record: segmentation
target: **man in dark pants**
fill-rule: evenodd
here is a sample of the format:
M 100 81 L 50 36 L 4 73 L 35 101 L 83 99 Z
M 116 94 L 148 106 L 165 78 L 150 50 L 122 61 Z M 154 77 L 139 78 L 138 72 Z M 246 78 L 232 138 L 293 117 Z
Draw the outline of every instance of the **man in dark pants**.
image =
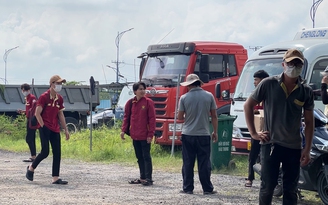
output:
M 135 97 L 127 102 L 125 106 L 125 111 L 122 126 L 121 139 L 125 140 L 124 134 L 129 130 L 132 139 L 136 157 L 139 167 L 140 174 L 140 178 L 129 181 L 130 184 L 141 184 L 146 186 L 153 185 L 152 174 L 152 161 L 150 151 L 151 147 L 151 143 L 155 132 L 156 123 L 155 110 L 154 102 L 149 98 L 145 97 L 146 84 L 142 82 L 138 82 L 133 85 L 133 89 Z
M 181 96 L 179 104 L 178 119 L 180 120 L 184 120 L 182 131 L 182 148 L 183 164 L 182 168 L 183 186 L 181 193 L 192 194 L 194 187 L 194 166 L 196 158 L 198 162 L 198 172 L 204 195 L 218 193 L 212 189 L 214 189 L 210 179 L 211 175 L 210 148 L 211 150 L 211 138 L 215 143 L 218 137 L 217 136 L 218 120 L 216 110 L 216 104 L 212 94 L 202 89 L 201 86 L 203 83 L 196 74 L 191 74 L 186 77 L 186 82 L 181 83 L 182 86 L 187 86 L 188 92 Z M 208 117 L 212 118 L 213 131 L 210 135 L 209 125 L 210 121 Z
M 260 141 L 252 138 L 251 141 L 251 149 L 249 155 L 249 159 L 248 173 L 248 177 L 246 180 L 245 186 L 248 187 L 252 187 L 252 183 L 255 178 L 254 175 L 254 171 L 253 166 L 256 162 L 257 159 L 260 152 Z M 258 71 L 254 73 L 253 78 L 254 76 L 254 86 L 257 87 L 257 86 L 264 78 L 269 77 L 268 73 L 266 71 L 262 70 L 258 70 Z M 261 102 L 254 107 L 254 114 L 258 114 L 259 112 L 259 110 L 263 110 L 263 107 L 262 102 Z
M 27 167 L 26 176 L 27 180 L 33 181 L 34 177 L 34 172 L 37 167 L 44 159 L 48 157 L 50 149 L 49 144 L 50 142 L 52 149 L 53 156 L 52 171 L 52 184 L 66 185 L 68 182 L 63 180 L 59 178 L 61 155 L 61 142 L 59 121 L 65 131 L 66 139 L 67 141 L 69 138 L 69 133 L 66 124 L 65 118 L 63 112 L 65 108 L 63 98 L 59 93 L 62 88 L 62 83 L 66 83 L 66 80 L 57 75 L 53 75 L 50 79 L 49 83 L 50 87 L 47 91 L 40 95 L 37 104 L 35 115 L 40 126 L 39 132 L 40 130 L 41 147 L 42 147 L 41 151 L 37 156 L 35 160 Z
M 30 85 L 26 83 L 25 83 L 21 85 L 21 89 L 22 93 L 25 97 L 25 111 L 23 110 L 18 110 L 16 111 L 20 114 L 25 114 L 26 116 L 27 121 L 26 128 L 26 142 L 28 145 L 30 150 L 30 154 L 31 154 L 30 158 L 23 160 L 23 162 L 33 162 L 36 157 L 36 142 L 35 144 L 36 130 L 34 129 L 30 129 L 29 126 L 29 118 L 28 120 L 29 114 L 29 110 L 34 102 L 35 104 L 36 102 L 36 97 L 32 94 L 30 93 L 30 89 L 31 89 Z
M 302 82 L 300 75 L 302 71 L 304 60 L 302 52 L 296 49 L 290 49 L 284 54 L 282 65 L 285 71 L 280 75 L 266 78 L 257 86 L 253 94 L 247 100 L 244 106 L 245 115 L 248 128 L 252 138 L 261 141 L 261 179 L 262 179 L 259 197 L 259 205 L 270 205 L 272 201 L 273 192 L 276 185 L 279 173 L 280 164 L 282 164 L 283 184 L 283 205 L 297 205 L 297 187 L 299 176 L 300 166 L 306 166 L 310 161 L 310 153 L 314 129 L 314 120 L 313 116 L 314 100 L 312 88 Z M 256 104 L 263 101 L 264 103 L 264 132 L 256 132 L 254 124 L 254 118 L 253 109 Z M 302 150 L 302 138 L 300 132 L 300 124 L 303 112 L 305 127 L 305 146 Z

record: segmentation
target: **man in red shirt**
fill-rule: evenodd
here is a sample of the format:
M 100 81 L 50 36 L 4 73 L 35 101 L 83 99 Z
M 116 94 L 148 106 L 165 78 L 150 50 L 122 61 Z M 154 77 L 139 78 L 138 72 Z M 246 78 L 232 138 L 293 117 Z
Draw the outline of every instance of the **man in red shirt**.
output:
M 135 95 L 136 95 L 133 99 L 128 101 L 125 106 L 124 117 L 122 126 L 121 139 L 125 141 L 124 134 L 130 129 L 130 135 L 133 140 L 133 144 L 139 167 L 140 174 L 140 178 L 128 182 L 131 184 L 142 184 L 146 186 L 153 184 L 152 175 L 152 161 L 150 153 L 151 144 L 155 131 L 155 126 L 156 122 L 154 102 L 150 99 L 144 96 L 146 87 L 145 83 L 141 82 L 133 84 L 133 90 Z
M 36 111 L 35 115 L 39 124 L 41 128 L 39 129 L 40 133 L 41 145 L 42 148 L 40 153 L 32 163 L 32 164 L 27 167 L 26 178 L 31 181 L 33 181 L 34 171 L 42 160 L 48 157 L 49 153 L 49 141 L 52 148 L 53 157 L 52 170 L 52 184 L 65 184 L 69 183 L 59 178 L 61 154 L 60 127 L 59 124 L 59 120 L 65 131 L 66 139 L 67 141 L 69 138 L 69 133 L 67 128 L 65 118 L 63 112 L 64 108 L 65 109 L 62 96 L 58 94 L 61 90 L 62 84 L 66 82 L 66 80 L 57 75 L 53 75 L 50 80 L 50 88 L 44 93 L 39 97 L 37 104 Z
M 36 157 L 36 146 L 35 142 L 36 130 L 34 129 L 30 129 L 29 126 L 29 118 L 28 120 L 29 112 L 30 107 L 31 109 L 32 104 L 36 102 L 36 97 L 32 94 L 30 93 L 30 89 L 31 89 L 30 85 L 26 83 L 25 83 L 21 85 L 21 89 L 22 93 L 25 97 L 25 110 L 18 110 L 16 111 L 20 114 L 25 114 L 27 119 L 26 131 L 26 143 L 28 144 L 30 151 L 31 157 L 27 159 L 23 160 L 23 162 L 33 162 Z

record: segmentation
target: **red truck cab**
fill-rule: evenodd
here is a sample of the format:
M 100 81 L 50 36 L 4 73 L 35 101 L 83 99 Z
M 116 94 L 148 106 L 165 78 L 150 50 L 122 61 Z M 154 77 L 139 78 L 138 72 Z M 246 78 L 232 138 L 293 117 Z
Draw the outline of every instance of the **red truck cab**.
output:
M 230 113 L 231 96 L 233 95 L 237 81 L 247 58 L 247 50 L 241 45 L 235 43 L 195 41 L 196 42 L 186 42 L 166 44 L 158 44 L 149 46 L 146 53 L 142 53 L 138 58 L 142 58 L 139 75 L 141 80 L 147 84 L 146 96 L 154 100 L 156 113 L 156 130 L 155 134 L 156 138 L 155 143 L 163 145 L 171 145 L 174 134 L 174 129 L 175 115 L 177 111 L 178 101 L 181 95 L 185 94 L 187 91 L 186 87 L 180 87 L 179 83 L 184 82 L 187 75 L 193 73 L 197 74 L 204 83 L 202 88 L 212 93 L 215 97 L 218 115 L 224 113 Z M 180 139 L 183 121 L 176 121 L 175 145 L 181 145 Z

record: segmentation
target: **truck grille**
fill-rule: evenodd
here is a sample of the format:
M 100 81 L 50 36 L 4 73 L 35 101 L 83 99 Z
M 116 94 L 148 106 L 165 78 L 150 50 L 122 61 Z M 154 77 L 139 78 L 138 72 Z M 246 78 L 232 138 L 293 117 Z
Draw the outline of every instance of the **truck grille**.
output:
M 149 96 L 149 98 L 153 100 L 155 108 L 156 116 L 159 117 L 166 117 L 167 113 L 166 111 L 167 107 L 167 97 L 159 97 Z

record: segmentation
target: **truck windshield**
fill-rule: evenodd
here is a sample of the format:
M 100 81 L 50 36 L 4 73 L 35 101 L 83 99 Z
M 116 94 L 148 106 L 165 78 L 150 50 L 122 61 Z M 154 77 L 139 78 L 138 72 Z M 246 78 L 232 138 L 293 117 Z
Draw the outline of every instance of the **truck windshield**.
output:
M 153 85 L 162 86 L 176 86 L 184 77 L 186 73 L 188 64 L 189 63 L 190 55 L 184 55 L 179 54 L 175 55 L 160 55 L 156 56 L 148 57 L 142 77 L 142 81 L 143 81 L 148 85 L 155 86 Z M 179 74 L 181 74 L 179 79 L 178 80 Z
M 282 59 L 278 58 L 280 59 L 262 59 L 252 60 L 247 62 L 244 67 L 241 75 L 239 78 L 236 88 L 234 96 L 234 100 L 237 101 L 245 101 L 250 95 L 255 88 L 254 85 L 254 80 L 253 75 L 256 71 L 261 70 L 267 71 L 266 72 L 270 75 L 268 76 L 278 75 L 282 73 L 283 71 L 282 63 Z

